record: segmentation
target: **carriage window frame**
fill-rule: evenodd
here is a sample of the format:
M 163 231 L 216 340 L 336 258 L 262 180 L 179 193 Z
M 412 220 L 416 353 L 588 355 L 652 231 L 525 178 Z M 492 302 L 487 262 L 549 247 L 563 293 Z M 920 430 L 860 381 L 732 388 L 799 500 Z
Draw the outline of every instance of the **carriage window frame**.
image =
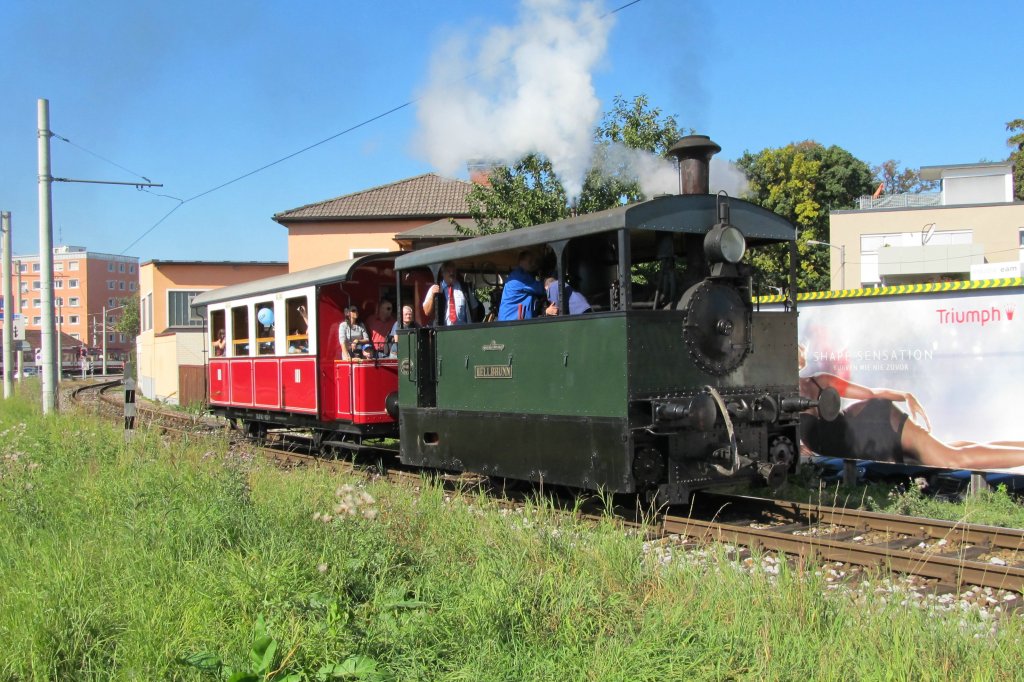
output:
M 241 305 L 231 307 L 231 342 L 230 355 L 233 357 L 250 357 L 249 305 Z
M 223 357 L 228 354 L 227 333 L 226 321 L 227 317 L 226 310 L 221 309 L 217 310 L 210 310 L 209 314 L 210 318 L 209 329 L 208 327 L 210 355 L 214 357 Z M 214 344 L 220 331 L 225 331 L 225 347 L 221 354 L 217 354 Z
M 276 323 L 277 317 L 275 313 L 275 308 L 273 300 L 256 301 L 253 305 L 253 318 L 255 326 L 256 355 L 260 356 L 271 356 L 275 355 L 276 345 Z M 273 321 L 269 328 L 265 327 L 259 320 L 259 313 L 265 309 L 269 309 L 273 317 Z
M 309 354 L 309 324 L 308 320 L 309 312 L 308 296 L 304 294 L 299 296 L 290 297 L 284 300 L 286 326 L 285 331 L 286 353 L 291 354 Z M 298 310 L 299 306 L 303 307 L 306 312 L 306 320 Z

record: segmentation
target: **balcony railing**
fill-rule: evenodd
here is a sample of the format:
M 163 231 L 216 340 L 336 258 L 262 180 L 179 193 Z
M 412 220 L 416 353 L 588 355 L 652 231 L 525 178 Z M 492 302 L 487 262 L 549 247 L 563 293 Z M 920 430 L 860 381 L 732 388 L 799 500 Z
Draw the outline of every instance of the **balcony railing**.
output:
M 858 198 L 858 206 L 859 210 L 939 206 L 941 202 L 941 192 L 913 194 L 909 193 L 886 195 L 877 197 L 869 196 L 862 196 Z

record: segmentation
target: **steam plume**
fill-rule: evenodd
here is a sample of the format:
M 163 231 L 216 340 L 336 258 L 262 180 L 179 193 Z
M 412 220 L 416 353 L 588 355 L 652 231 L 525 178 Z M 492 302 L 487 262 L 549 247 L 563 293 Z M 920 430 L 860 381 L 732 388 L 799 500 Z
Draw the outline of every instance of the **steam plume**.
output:
M 510 163 L 529 152 L 546 154 L 570 197 L 578 197 L 592 154 L 592 132 L 600 113 L 600 103 L 595 94 L 591 73 L 604 53 L 612 21 L 610 17 L 601 18 L 602 8 L 595 2 L 578 3 L 567 0 L 523 0 L 518 26 L 493 28 L 476 45 L 466 38 L 449 40 L 432 59 L 429 82 L 420 98 L 418 150 L 444 174 L 456 174 L 468 159 L 481 158 Z

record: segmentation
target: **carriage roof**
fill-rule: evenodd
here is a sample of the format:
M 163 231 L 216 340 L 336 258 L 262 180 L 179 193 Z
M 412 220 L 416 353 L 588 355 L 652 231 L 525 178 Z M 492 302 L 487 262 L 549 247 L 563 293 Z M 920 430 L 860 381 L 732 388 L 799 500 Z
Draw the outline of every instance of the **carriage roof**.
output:
M 657 231 L 704 235 L 718 220 L 717 195 L 668 195 L 637 203 L 535 226 L 405 253 L 397 258 L 395 265 L 400 270 L 505 251 L 513 251 L 527 247 L 622 229 L 634 231 Z M 793 225 L 780 216 L 749 202 L 727 197 L 730 208 L 730 222 L 742 232 L 751 246 L 795 240 L 796 231 Z
M 373 254 L 303 270 L 224 287 L 204 292 L 196 296 L 192 302 L 192 307 L 199 308 L 220 303 L 259 295 L 340 282 L 348 279 L 358 266 L 372 261 L 394 259 L 399 253 Z

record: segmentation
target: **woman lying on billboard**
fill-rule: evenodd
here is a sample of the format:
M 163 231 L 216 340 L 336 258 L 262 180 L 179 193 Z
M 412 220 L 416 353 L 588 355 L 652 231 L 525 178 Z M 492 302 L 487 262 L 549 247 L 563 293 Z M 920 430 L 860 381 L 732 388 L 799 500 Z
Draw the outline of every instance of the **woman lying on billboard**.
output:
M 943 443 L 930 433 L 930 422 L 922 406 L 910 392 L 887 388 L 868 388 L 827 372 L 800 378 L 800 392 L 803 397 L 817 399 L 822 390 L 831 387 L 842 397 L 858 401 L 846 407 L 833 422 L 820 419 L 814 407 L 801 414 L 801 439 L 806 447 L 814 452 L 825 456 L 911 464 L 922 464 L 935 467 L 979 470 L 1010 468 L 1024 466 L 1024 441 L 1004 441 L 985 443 L 962 441 Z M 799 366 L 802 372 L 806 365 L 806 349 L 802 344 L 799 348 Z M 909 414 L 896 407 L 895 403 L 905 403 Z

